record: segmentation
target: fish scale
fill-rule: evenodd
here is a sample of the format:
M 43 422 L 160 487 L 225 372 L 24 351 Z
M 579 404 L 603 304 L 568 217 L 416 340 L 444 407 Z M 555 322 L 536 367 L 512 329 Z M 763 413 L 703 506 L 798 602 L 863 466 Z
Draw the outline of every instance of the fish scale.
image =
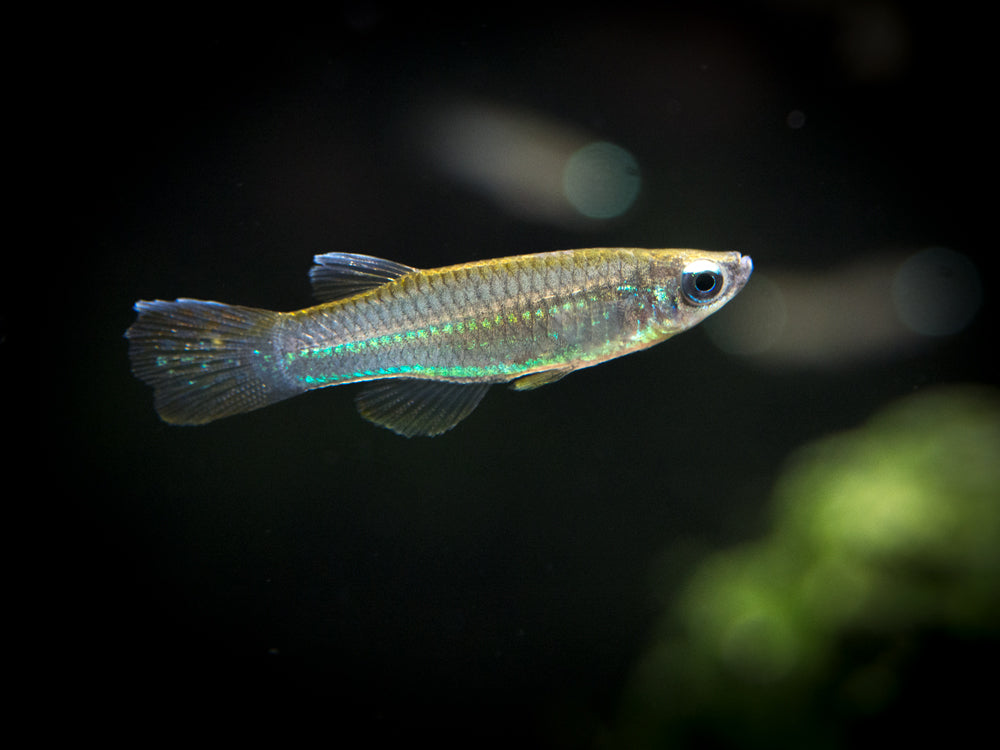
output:
M 337 253 L 317 257 L 311 275 L 316 293 L 329 301 L 298 311 L 282 313 L 194 300 L 137 302 L 138 319 L 127 332 L 134 373 L 155 388 L 157 411 L 167 422 L 200 423 L 263 406 L 317 388 L 362 381 L 370 383 L 357 399 L 363 416 L 403 434 L 436 434 L 450 428 L 478 405 L 488 384 L 506 382 L 521 390 L 555 381 L 569 372 L 649 347 L 695 325 L 724 304 L 745 285 L 753 265 L 737 253 L 627 248 L 599 248 L 515 256 L 423 271 L 369 256 Z
M 559 336 L 567 343 L 562 348 L 597 357 L 608 348 L 616 321 L 608 316 L 625 295 L 615 292 L 621 274 L 609 275 L 609 264 L 599 256 L 584 256 L 575 264 L 572 258 L 544 258 L 498 267 L 467 267 L 415 274 L 374 290 L 370 294 L 292 314 L 312 322 L 289 321 L 275 346 L 284 357 L 286 376 L 308 385 L 405 373 L 417 376 L 441 375 L 450 379 L 503 382 L 512 374 L 526 373 L 560 360 Z M 346 342 L 331 332 L 327 320 L 341 321 L 353 334 Z M 531 280 L 545 278 L 549 285 L 543 293 L 522 290 L 546 287 Z

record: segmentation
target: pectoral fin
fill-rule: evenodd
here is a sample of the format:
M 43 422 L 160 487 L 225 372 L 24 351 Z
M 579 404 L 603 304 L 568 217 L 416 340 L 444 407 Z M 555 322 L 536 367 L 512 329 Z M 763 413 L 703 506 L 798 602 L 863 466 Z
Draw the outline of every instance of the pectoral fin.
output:
M 558 368 L 530 374 L 519 378 L 513 381 L 510 386 L 512 389 L 521 391 L 534 389 L 557 381 L 564 377 L 576 368 L 568 367 L 566 368 Z
M 449 430 L 471 413 L 483 398 L 490 384 L 486 383 L 464 384 L 417 379 L 382 379 L 366 383 L 356 398 L 356 405 L 360 414 L 367 419 L 406 437 L 437 435 Z

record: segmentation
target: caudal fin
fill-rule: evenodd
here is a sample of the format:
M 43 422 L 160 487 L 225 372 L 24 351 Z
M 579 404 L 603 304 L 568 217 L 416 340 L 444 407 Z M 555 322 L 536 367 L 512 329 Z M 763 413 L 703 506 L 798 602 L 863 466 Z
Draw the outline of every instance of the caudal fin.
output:
M 286 383 L 278 362 L 274 361 L 271 342 L 280 314 L 265 310 L 190 299 L 179 299 L 175 301 L 140 301 L 134 305 L 139 317 L 126 332 L 133 374 L 154 388 L 154 406 L 164 421 L 179 424 L 202 424 L 219 418 L 253 410 L 295 395 L 300 391 Z

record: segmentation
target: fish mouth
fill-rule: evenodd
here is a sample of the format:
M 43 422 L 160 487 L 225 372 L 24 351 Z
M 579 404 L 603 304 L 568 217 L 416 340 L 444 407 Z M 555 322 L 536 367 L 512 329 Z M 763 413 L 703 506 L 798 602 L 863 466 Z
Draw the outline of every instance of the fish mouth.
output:
M 740 265 L 741 269 L 748 278 L 753 270 L 753 263 L 751 257 L 746 255 L 742 255 L 740 259 Z

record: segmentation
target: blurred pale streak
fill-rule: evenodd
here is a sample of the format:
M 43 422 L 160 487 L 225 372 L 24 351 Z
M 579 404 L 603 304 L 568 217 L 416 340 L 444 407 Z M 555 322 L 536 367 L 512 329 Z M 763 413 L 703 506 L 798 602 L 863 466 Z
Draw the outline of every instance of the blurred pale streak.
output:
M 558 223 L 577 222 L 582 218 L 607 219 L 619 216 L 631 206 L 640 190 L 638 165 L 630 153 L 618 145 L 595 139 L 583 130 L 524 110 L 485 103 L 446 103 L 427 108 L 416 120 L 417 141 L 422 154 L 434 167 L 450 177 L 492 197 L 506 210 L 526 217 Z
M 828 367 L 882 359 L 901 354 L 929 341 L 928 336 L 955 335 L 972 321 L 983 297 L 978 272 L 966 256 L 939 247 L 904 256 L 898 254 L 875 256 L 821 273 L 756 272 L 748 287 L 723 312 L 706 322 L 706 331 L 720 348 L 730 353 L 753 356 L 757 360 L 768 364 Z

